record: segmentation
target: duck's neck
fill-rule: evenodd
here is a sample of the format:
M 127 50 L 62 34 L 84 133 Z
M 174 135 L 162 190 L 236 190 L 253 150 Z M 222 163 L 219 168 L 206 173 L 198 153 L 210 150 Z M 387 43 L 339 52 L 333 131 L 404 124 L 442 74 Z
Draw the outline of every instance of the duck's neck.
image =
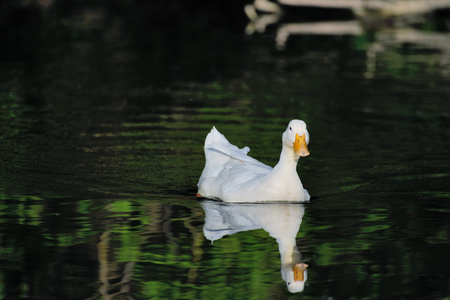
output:
M 277 239 L 277 243 L 279 244 L 279 249 L 281 261 L 281 263 L 283 267 L 288 266 L 292 266 L 293 264 L 300 263 L 301 261 L 301 254 L 298 249 L 295 239 L 286 239 L 288 240 Z
M 296 169 L 299 158 L 292 149 L 283 146 L 280 156 L 279 162 L 277 164 L 274 168 L 274 170 L 279 171 L 288 172 L 292 172 L 292 171 L 296 172 Z

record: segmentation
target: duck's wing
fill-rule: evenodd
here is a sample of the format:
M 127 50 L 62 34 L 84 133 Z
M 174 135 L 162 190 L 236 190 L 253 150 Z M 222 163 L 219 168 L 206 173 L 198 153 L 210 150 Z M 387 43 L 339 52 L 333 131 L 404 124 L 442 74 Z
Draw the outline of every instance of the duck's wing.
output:
M 202 201 L 201 204 L 205 212 L 205 223 L 203 227 L 203 231 L 206 238 L 212 241 L 219 239 L 226 235 L 230 235 L 242 231 L 252 230 L 261 228 L 262 227 L 251 220 L 240 214 L 238 210 L 236 210 L 231 206 L 224 206 L 223 202 L 209 201 Z
M 241 149 L 231 143 L 214 127 L 208 135 L 205 141 L 205 146 L 206 166 L 216 167 L 218 170 L 221 165 L 222 167 L 219 171 L 223 168 L 224 164 L 232 160 L 242 163 L 246 169 L 252 169 L 258 173 L 266 173 L 271 172 L 272 168 L 247 155 L 250 150 L 249 146 Z

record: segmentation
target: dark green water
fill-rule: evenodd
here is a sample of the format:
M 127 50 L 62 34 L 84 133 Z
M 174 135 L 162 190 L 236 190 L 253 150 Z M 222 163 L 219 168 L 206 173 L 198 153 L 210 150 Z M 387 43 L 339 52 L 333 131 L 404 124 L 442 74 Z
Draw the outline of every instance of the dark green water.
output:
M 56 1 L 47 7 L 11 1 L 0 6 L 0 151 L 0 298 L 15 299 L 450 299 L 450 154 L 450 71 L 448 13 L 444 10 L 424 15 L 409 26 L 421 34 L 405 40 L 397 36 L 400 28 L 382 26 L 353 35 L 305 34 L 290 37 L 284 50 L 277 50 L 274 37 L 283 24 L 269 26 L 264 33 L 244 34 L 247 22 L 242 3 L 185 4 L 181 1 L 165 2 L 113 1 L 108 4 L 98 1 Z M 301 260 L 309 265 L 303 293 L 290 294 L 280 272 L 280 254 L 276 236 L 244 210 L 266 211 L 269 206 L 244 207 L 199 201 L 195 196 L 197 181 L 204 165 L 203 140 L 214 125 L 235 145 L 251 147 L 251 156 L 275 166 L 281 149 L 281 134 L 291 118 L 301 118 L 309 125 L 311 155 L 300 160 L 298 171 L 313 200 L 301 207 L 275 209 L 302 212 L 285 226 L 294 233 Z M 205 207 L 208 203 L 240 222 L 224 224 L 240 231 L 211 242 L 204 233 Z M 334 19 L 333 10 L 304 12 L 292 9 L 285 22 L 307 14 L 317 21 Z

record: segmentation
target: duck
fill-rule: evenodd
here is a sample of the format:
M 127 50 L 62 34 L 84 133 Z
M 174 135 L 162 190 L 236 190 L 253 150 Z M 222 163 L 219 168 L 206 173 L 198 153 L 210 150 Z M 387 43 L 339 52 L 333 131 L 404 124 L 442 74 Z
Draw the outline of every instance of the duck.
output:
M 239 148 L 228 141 L 214 126 L 208 134 L 204 142 L 205 165 L 198 182 L 198 188 L 197 197 L 216 199 L 226 202 L 260 202 L 283 201 L 306 202 L 310 200 L 310 195 L 303 185 L 297 172 L 297 165 L 300 158 L 310 155 L 308 145 L 310 139 L 306 123 L 302 120 L 295 119 L 290 121 L 282 135 L 282 148 L 279 161 L 273 168 L 249 156 L 250 147 Z

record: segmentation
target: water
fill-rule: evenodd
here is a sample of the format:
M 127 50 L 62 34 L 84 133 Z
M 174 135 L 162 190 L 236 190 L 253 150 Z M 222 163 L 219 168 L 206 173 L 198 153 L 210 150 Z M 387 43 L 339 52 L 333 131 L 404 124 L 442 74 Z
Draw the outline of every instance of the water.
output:
M 415 17 L 384 20 L 344 35 L 311 33 L 290 35 L 284 44 L 276 43 L 277 31 L 288 23 L 300 22 L 305 14 L 314 21 L 355 20 L 351 13 L 331 9 L 325 11 L 292 9 L 262 33 L 251 31 L 241 3 L 210 5 L 156 2 L 149 4 L 134 2 L 102 2 L 38 5 L 14 3 L 2 4 L 0 67 L 0 296 L 5 299 L 379 299 L 446 299 L 450 298 L 449 225 L 450 68 L 448 53 L 448 10 L 441 10 Z M 281 133 L 291 118 L 305 119 L 311 136 L 310 156 L 301 159 L 297 171 L 313 198 L 308 204 L 233 205 L 196 199 L 196 183 L 204 165 L 203 140 L 214 125 L 234 144 L 251 147 L 251 156 L 275 166 L 281 149 Z M 289 293 L 281 265 L 283 233 L 298 247 L 294 256 L 308 265 L 302 293 Z M 269 224 L 280 217 L 264 218 L 266 210 L 280 213 L 287 232 L 275 233 Z M 205 218 L 214 210 L 224 221 L 220 239 Z

